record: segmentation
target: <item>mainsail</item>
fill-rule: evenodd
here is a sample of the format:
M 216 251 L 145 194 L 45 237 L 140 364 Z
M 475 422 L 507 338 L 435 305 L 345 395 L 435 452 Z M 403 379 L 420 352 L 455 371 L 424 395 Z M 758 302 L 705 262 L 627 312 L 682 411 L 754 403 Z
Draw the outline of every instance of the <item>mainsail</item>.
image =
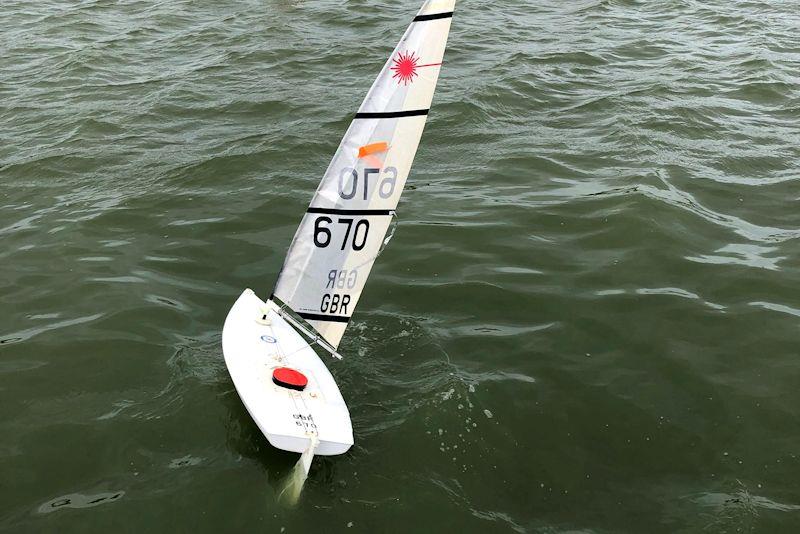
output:
M 312 326 L 333 348 L 337 348 L 360 297 L 373 264 L 383 244 L 409 172 L 425 125 L 441 66 L 454 8 L 455 0 L 426 0 L 373 84 L 344 137 L 326 172 L 294 237 L 275 287 L 273 294 Z

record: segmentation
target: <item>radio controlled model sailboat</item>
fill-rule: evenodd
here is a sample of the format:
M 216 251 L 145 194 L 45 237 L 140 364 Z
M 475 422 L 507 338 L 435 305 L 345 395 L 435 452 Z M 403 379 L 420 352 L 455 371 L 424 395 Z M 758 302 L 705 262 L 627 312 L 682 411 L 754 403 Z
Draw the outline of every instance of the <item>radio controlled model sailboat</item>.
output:
M 223 326 L 222 343 L 225 361 L 242 403 L 273 447 L 303 454 L 303 467 L 307 473 L 314 455 L 343 455 L 354 443 L 349 411 L 334 379 L 311 345 L 315 344 L 340 360 L 337 349 L 359 300 L 372 267 L 384 244 L 421 138 L 441 67 L 454 7 L 455 0 L 427 0 L 421 8 L 373 84 L 339 146 L 294 236 L 272 295 L 264 302 L 250 289 L 245 290 L 232 307 Z

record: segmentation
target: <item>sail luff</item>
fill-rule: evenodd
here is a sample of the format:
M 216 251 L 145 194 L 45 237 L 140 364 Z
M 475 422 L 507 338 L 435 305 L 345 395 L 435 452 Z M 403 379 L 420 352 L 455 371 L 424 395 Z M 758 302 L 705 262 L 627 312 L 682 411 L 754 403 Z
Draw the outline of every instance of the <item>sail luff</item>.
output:
M 455 0 L 428 0 L 423 5 L 373 83 L 343 138 L 316 192 L 291 244 L 273 293 L 314 328 L 333 348 L 337 347 L 361 294 L 390 224 L 415 155 L 427 117 L 442 61 Z

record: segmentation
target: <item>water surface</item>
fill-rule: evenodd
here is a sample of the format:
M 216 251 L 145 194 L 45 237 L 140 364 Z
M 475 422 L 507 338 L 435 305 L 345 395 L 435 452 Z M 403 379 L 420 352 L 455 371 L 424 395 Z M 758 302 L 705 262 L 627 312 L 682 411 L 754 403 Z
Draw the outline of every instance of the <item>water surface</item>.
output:
M 797 532 L 800 527 L 800 288 L 800 12 L 796 2 L 655 0 L 459 2 L 433 111 L 399 213 L 399 230 L 376 266 L 341 350 L 348 358 L 331 366 L 352 412 L 356 445 L 343 457 L 316 459 L 298 506 L 282 507 L 275 499 L 297 456 L 272 449 L 246 414 L 223 364 L 219 335 L 227 309 L 246 286 L 268 295 L 296 226 L 349 120 L 418 6 L 382 1 L 5 1 L 0 14 L 0 526 L 8 532 L 510 532 Z

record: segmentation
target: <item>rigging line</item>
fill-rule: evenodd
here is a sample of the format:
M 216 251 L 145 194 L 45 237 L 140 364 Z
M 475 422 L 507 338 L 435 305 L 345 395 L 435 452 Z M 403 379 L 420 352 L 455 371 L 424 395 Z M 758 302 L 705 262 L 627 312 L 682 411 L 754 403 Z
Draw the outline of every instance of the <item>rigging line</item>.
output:
M 287 358 L 296 354 L 315 344 L 321 346 L 325 351 L 331 352 L 327 348 L 320 345 L 320 341 L 319 336 L 313 336 L 311 342 L 307 341 L 304 337 L 305 345 L 292 352 L 284 354 L 278 337 L 275 332 L 273 327 L 270 324 L 269 328 L 273 335 L 272 337 L 275 339 L 278 350 L 282 357 Z M 284 314 L 276 311 L 275 313 L 282 318 L 286 318 Z M 282 312 L 286 306 L 285 304 L 277 306 Z M 332 353 L 333 356 L 342 359 L 341 355 Z M 275 302 L 271 296 L 269 300 Z
M 295 353 L 294 352 L 290 354 L 285 354 L 280 341 L 280 338 L 275 331 L 274 326 L 272 325 L 270 319 L 270 324 L 268 325 L 269 331 L 270 329 L 271 336 L 275 341 L 276 347 L 281 360 L 290 356 Z M 269 311 L 266 316 L 268 319 L 269 315 Z M 273 310 L 270 310 L 271 313 Z
M 328 344 L 326 340 L 320 335 L 314 333 L 307 328 L 289 314 L 285 312 L 283 307 L 279 307 L 280 311 L 277 313 L 292 326 L 299 330 L 316 344 L 328 352 L 334 357 L 338 359 L 343 359 L 341 355 L 336 350 L 332 345 Z

